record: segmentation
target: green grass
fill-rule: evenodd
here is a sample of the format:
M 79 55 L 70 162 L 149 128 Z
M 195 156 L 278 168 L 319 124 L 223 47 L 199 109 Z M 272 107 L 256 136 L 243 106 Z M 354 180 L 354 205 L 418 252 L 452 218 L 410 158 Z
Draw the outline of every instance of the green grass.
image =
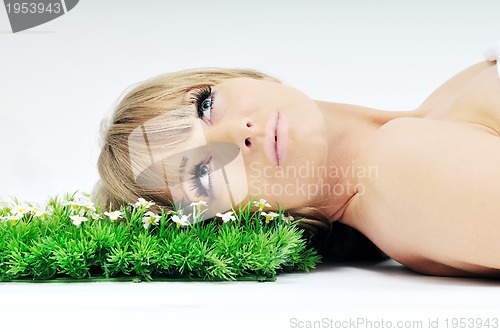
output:
M 44 206 L 19 202 L 16 198 L 10 203 L 3 203 L 0 207 L 0 281 L 62 282 L 75 281 L 118 281 L 191 280 L 224 281 L 247 280 L 274 281 L 279 273 L 312 270 L 321 259 L 315 250 L 306 246 L 301 230 L 297 226 L 298 221 L 291 221 L 283 211 L 277 211 L 277 216 L 270 220 L 258 211 L 252 212 L 252 201 L 234 215 L 235 219 L 224 223 L 220 218 L 196 222 L 181 227 L 171 219 L 174 214 L 163 211 L 157 214 L 148 214 L 147 202 L 123 205 L 119 211 L 121 216 L 118 220 L 112 220 L 90 201 L 68 195 L 63 199 L 53 198 Z M 200 205 L 195 216 L 199 219 L 202 211 Z M 84 220 L 78 225 L 78 216 Z

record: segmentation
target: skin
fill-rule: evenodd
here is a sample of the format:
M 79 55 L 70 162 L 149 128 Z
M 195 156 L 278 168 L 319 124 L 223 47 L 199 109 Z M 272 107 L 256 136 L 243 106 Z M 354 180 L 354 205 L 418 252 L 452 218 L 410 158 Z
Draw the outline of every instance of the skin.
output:
M 445 82 L 415 110 L 398 112 L 376 110 L 358 106 L 312 100 L 299 91 L 277 83 L 246 78 L 229 79 L 213 87 L 215 94 L 211 119 L 196 119 L 201 123 L 204 139 L 208 142 L 225 141 L 237 144 L 242 152 L 246 174 L 250 197 L 257 194 L 271 202 L 287 208 L 315 206 L 334 222 L 342 222 L 361 231 L 389 256 L 418 273 L 443 276 L 477 276 L 500 277 L 500 188 L 497 184 L 500 180 L 500 85 L 494 62 L 481 62 L 466 69 Z M 287 117 L 289 128 L 288 156 L 281 166 L 272 165 L 264 155 L 262 146 L 265 125 L 277 111 Z M 292 183 L 321 184 L 338 189 L 335 194 L 330 190 L 304 195 L 297 192 L 274 195 L 264 190 L 264 180 L 282 186 Z M 315 166 L 335 167 L 338 173 L 319 176 L 278 176 L 275 171 L 285 167 L 298 168 L 308 160 L 313 161 Z M 180 149 L 188 149 L 201 143 L 197 137 L 187 142 Z M 264 176 L 264 169 L 273 170 Z M 247 138 L 252 144 L 244 144 Z

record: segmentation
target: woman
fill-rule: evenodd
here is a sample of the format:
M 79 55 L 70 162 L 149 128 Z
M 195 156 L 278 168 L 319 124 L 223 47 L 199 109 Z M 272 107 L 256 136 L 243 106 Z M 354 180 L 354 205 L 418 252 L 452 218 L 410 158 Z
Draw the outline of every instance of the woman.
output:
M 329 251 L 336 260 L 390 257 L 417 272 L 430 275 L 500 277 L 500 142 L 500 84 L 495 61 L 486 61 L 471 66 L 447 81 L 426 99 L 421 106 L 412 111 L 388 112 L 359 106 L 317 101 L 267 75 L 252 70 L 216 69 L 185 71 L 156 77 L 142 83 L 127 93 L 117 106 L 111 123 L 105 134 L 103 147 L 98 164 L 102 180 L 98 190 L 98 199 L 106 205 L 134 201 L 140 196 L 154 201 L 160 206 L 169 207 L 170 201 L 187 203 L 202 200 L 209 201 L 208 217 L 228 210 L 253 197 L 264 198 L 273 205 L 266 210 L 284 207 L 290 214 L 304 218 L 301 225 L 313 233 L 313 241 L 325 255 Z

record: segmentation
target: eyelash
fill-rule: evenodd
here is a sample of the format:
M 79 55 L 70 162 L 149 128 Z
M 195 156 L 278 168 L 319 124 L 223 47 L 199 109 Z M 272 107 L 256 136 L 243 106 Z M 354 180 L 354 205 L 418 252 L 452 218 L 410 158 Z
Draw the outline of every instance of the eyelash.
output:
M 201 182 L 199 175 L 198 177 L 199 172 L 202 167 L 210 164 L 212 157 L 211 157 L 206 160 L 194 166 L 189 173 L 193 176 L 190 180 L 190 190 L 195 191 L 196 198 L 206 197 L 210 196 L 212 179 L 211 178 L 211 171 L 209 167 L 208 176 L 208 193 L 207 191 Z
M 210 108 L 212 111 L 212 108 L 214 100 L 214 95 L 211 86 L 205 86 L 195 92 L 193 97 L 192 98 L 193 103 L 196 105 L 196 111 L 197 115 L 200 119 L 204 117 L 203 112 L 201 109 L 202 102 L 203 103 L 206 99 L 210 98 L 211 101 Z

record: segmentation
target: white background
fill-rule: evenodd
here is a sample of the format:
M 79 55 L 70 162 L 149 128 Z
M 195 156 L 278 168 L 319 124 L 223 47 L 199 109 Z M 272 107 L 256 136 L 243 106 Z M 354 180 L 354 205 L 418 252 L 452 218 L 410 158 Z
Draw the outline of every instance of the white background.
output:
M 462 69 L 482 60 L 482 52 L 491 42 L 500 39 L 500 1 L 263 1 L 166 1 L 84 0 L 64 16 L 28 31 L 12 34 L 4 8 L 0 8 L 0 199 L 15 196 L 22 200 L 41 202 L 54 195 L 79 190 L 90 192 L 97 179 L 96 162 L 99 151 L 99 128 L 102 119 L 109 115 L 122 92 L 131 85 L 161 73 L 196 67 L 242 67 L 258 69 L 279 78 L 317 99 L 356 104 L 388 110 L 409 110 L 418 106 L 437 86 Z M 212 327 L 235 330 L 259 329 L 266 331 L 290 330 L 289 319 L 296 316 L 302 319 L 320 319 L 342 313 L 347 317 L 372 316 L 377 319 L 405 313 L 414 318 L 477 316 L 498 312 L 498 284 L 479 281 L 418 276 L 393 263 L 376 267 L 322 267 L 311 275 L 281 275 L 276 283 L 163 283 L 145 284 L 0 284 L 1 324 L 17 328 L 24 327 L 109 330 L 162 326 L 163 330 Z

